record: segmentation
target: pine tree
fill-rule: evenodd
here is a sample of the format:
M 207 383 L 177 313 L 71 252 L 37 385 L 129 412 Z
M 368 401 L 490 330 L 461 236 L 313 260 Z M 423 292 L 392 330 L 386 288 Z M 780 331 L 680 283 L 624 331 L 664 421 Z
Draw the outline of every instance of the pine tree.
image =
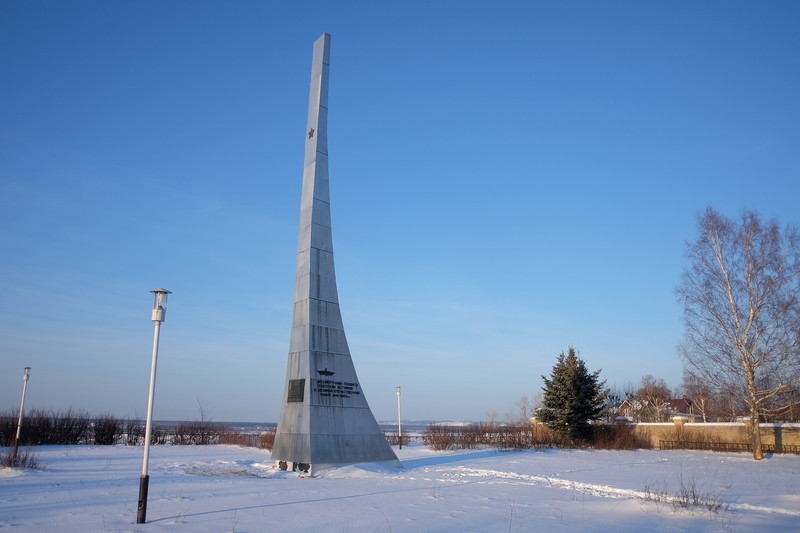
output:
M 604 381 L 599 380 L 600 370 L 590 373 L 587 369 L 584 361 L 577 356 L 574 348 L 570 347 L 567 354 L 561 353 L 549 379 L 542 375 L 545 384 L 543 406 L 538 413 L 544 424 L 558 432 L 576 439 L 588 439 L 592 434 L 592 427 L 589 422 L 601 419 L 604 409 L 604 401 L 607 394 Z

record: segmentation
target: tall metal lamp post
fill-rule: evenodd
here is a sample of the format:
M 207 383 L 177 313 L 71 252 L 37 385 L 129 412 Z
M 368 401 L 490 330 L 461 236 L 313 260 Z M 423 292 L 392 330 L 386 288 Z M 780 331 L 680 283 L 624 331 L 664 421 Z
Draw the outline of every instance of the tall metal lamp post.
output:
M 20 438 L 22 421 L 23 421 L 24 405 L 27 386 L 29 379 L 31 367 L 25 367 L 23 375 L 23 385 L 21 403 L 20 405 L 18 422 L 12 455 L 12 464 L 15 464 L 17 459 L 19 442 Z
M 140 478 L 139 497 L 137 515 L 137 524 L 146 523 L 147 500 L 149 480 L 148 470 L 150 439 L 151 441 L 152 419 L 159 339 L 160 325 L 165 319 L 168 295 L 172 292 L 162 288 L 149 291 L 155 295 L 152 313 L 152 320 L 154 324 L 154 336 L 151 367 L 146 425 L 142 473 Z
M 397 385 L 396 389 L 397 401 L 398 425 L 398 437 L 399 449 L 402 449 L 402 435 L 401 416 L 400 403 L 401 391 L 401 387 Z

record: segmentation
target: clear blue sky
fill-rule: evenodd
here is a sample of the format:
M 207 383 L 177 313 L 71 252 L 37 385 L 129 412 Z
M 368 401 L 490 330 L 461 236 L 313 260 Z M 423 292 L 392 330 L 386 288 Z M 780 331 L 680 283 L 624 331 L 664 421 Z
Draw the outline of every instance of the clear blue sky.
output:
M 162 331 L 155 411 L 158 419 L 194 419 L 199 399 L 214 420 L 276 421 L 283 389 L 292 309 L 297 229 L 312 42 L 323 32 L 331 33 L 330 148 L 331 198 L 339 295 L 349 343 L 364 391 L 379 421 L 395 418 L 397 384 L 403 387 L 403 418 L 474 420 L 513 412 L 516 399 L 537 392 L 559 353 L 571 345 L 611 384 L 635 383 L 648 372 L 677 386 L 683 365 L 675 348 L 682 335 L 681 310 L 673 293 L 684 265 L 683 246 L 695 233 L 695 216 L 709 204 L 731 216 L 748 207 L 787 224 L 800 225 L 800 3 L 794 2 L 346 2 L 52 2 L 9 0 L 0 3 L 0 292 L 0 409 L 17 409 L 24 365 L 32 367 L 27 406 L 144 416 L 153 332 L 150 289 L 163 286 L 174 292 Z

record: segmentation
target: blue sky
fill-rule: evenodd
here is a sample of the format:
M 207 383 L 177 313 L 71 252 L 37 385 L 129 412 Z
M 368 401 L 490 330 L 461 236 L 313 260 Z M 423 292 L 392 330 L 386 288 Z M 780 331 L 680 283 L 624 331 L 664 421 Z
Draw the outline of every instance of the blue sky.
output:
M 332 213 L 339 294 L 348 339 L 363 389 L 379 421 L 396 417 L 395 386 L 403 386 L 403 418 L 479 420 L 515 412 L 514 401 L 537 392 L 560 352 L 572 345 L 611 385 L 637 381 L 648 372 L 677 387 L 683 367 L 675 348 L 682 335 L 681 310 L 673 293 L 684 265 L 683 246 L 695 234 L 695 216 L 708 205 L 734 216 L 747 207 L 787 224 L 800 225 L 800 5 L 795 2 L 306 2 L 45 2 L 0 2 L 0 286 L 6 304 L 0 308 L 0 409 L 17 409 L 24 365 L 32 367 L 27 406 L 145 416 L 152 336 L 150 289 L 163 286 L 173 291 L 161 338 L 155 412 L 158 419 L 195 419 L 200 401 L 214 420 L 276 421 L 280 406 L 288 347 L 312 42 L 324 31 L 332 35 L 329 137 Z

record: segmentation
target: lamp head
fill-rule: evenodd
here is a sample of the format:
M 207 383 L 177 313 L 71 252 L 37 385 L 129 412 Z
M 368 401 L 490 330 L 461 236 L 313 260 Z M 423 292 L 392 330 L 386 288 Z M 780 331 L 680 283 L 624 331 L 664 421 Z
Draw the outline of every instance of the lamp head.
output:
M 160 288 L 149 291 L 154 294 L 154 301 L 152 313 L 152 320 L 155 322 L 163 322 L 165 319 L 168 295 L 172 292 L 163 288 Z

